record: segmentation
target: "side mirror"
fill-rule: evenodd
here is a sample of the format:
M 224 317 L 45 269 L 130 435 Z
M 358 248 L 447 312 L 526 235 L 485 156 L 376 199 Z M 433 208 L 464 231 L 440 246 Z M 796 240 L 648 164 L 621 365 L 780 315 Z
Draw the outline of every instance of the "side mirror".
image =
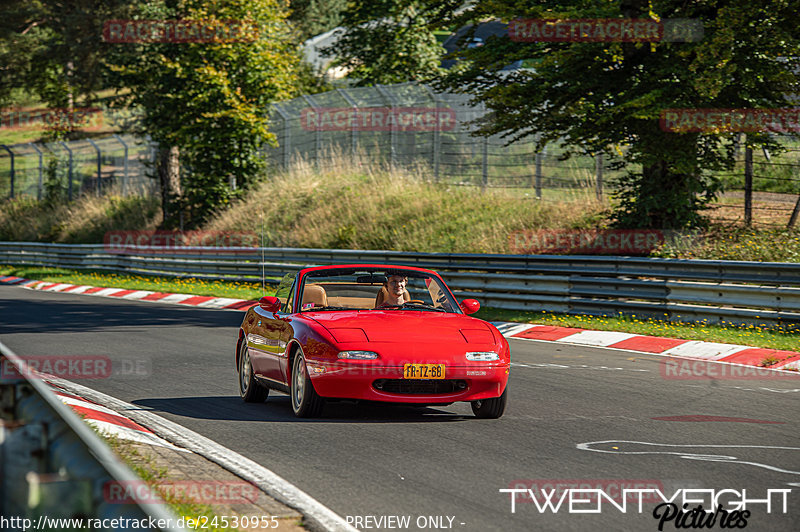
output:
M 280 301 L 277 297 L 269 296 L 265 296 L 260 298 L 258 302 L 259 307 L 268 312 L 274 313 L 278 311 L 281 305 Z
M 476 312 L 480 309 L 480 304 L 478 300 L 472 299 L 466 299 L 460 302 L 460 307 L 465 314 L 472 314 Z

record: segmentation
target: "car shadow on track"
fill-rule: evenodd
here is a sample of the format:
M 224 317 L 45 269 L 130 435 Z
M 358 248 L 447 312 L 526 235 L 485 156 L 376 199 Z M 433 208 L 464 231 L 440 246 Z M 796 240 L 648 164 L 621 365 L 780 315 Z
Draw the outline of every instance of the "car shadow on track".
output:
M 446 422 L 463 421 L 474 417 L 446 411 L 439 407 L 420 407 L 400 405 L 387 405 L 371 403 L 331 402 L 326 404 L 321 417 L 312 419 L 297 418 L 293 414 L 288 395 L 271 395 L 264 404 L 245 403 L 237 396 L 158 398 L 134 400 L 132 403 L 154 413 L 167 413 L 190 418 L 235 421 L 313 423 L 393 423 L 416 422 Z

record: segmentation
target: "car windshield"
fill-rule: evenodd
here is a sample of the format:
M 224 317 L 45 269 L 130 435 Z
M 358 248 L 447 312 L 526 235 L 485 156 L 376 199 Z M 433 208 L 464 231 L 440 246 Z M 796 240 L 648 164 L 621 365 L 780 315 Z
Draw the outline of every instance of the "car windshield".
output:
M 300 308 L 301 312 L 324 310 L 415 310 L 434 312 L 462 313 L 459 306 L 441 281 L 436 277 L 427 273 L 413 270 L 395 269 L 366 269 L 329 269 L 310 272 L 304 278 Z

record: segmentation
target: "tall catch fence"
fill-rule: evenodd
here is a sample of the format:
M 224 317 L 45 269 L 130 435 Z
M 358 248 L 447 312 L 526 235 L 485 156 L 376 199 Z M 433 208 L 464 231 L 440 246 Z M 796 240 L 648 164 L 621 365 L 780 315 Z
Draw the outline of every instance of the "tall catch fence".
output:
M 270 128 L 277 138 L 277 145 L 261 150 L 273 169 L 287 170 L 300 159 L 328 169 L 334 161 L 351 160 L 360 165 L 391 165 L 419 170 L 440 184 L 519 189 L 522 193 L 547 201 L 568 199 L 572 190 L 600 198 L 613 192 L 615 179 L 624 171 L 610 169 L 609 157 L 585 152 L 565 159 L 566 146 L 555 141 L 537 152 L 535 134 L 511 143 L 499 135 L 487 137 L 475 136 L 475 120 L 486 116 L 487 109 L 469 105 L 469 95 L 436 92 L 427 85 L 409 83 L 371 87 L 339 89 L 273 104 L 269 114 Z M 59 195 L 71 199 L 83 194 L 155 192 L 155 180 L 147 178 L 155 153 L 148 140 L 116 135 L 108 138 L 43 144 L 0 145 L 0 197 Z M 750 163 L 745 148 L 737 150 L 735 169 L 717 174 L 724 184 L 724 193 L 715 204 L 712 217 L 725 223 L 782 227 L 795 224 L 800 213 L 800 139 L 786 135 L 780 139 L 788 151 L 772 154 L 759 148 L 753 149 Z M 611 156 L 623 153 L 625 146 L 609 146 Z

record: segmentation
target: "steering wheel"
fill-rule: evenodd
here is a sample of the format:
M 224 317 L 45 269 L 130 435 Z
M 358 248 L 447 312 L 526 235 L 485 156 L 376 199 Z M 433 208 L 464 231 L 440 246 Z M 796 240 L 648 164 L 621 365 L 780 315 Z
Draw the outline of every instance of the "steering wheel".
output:
M 405 302 L 406 303 L 424 304 L 426 304 L 424 301 L 420 300 L 410 300 Z

